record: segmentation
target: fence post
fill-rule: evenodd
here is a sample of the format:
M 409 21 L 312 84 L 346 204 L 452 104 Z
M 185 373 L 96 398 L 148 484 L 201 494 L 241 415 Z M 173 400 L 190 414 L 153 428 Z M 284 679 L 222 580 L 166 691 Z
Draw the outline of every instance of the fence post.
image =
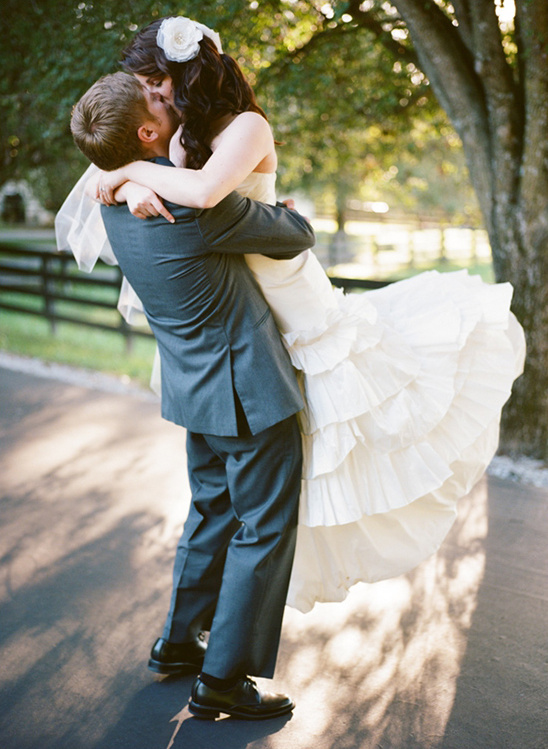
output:
M 471 228 L 471 259 L 475 264 L 478 258 L 477 255 L 477 243 L 476 230 L 473 228 Z
M 126 353 L 131 353 L 133 349 L 133 340 L 134 338 L 132 329 L 125 319 L 122 314 L 118 310 L 119 317 L 119 321 L 118 330 L 123 336 L 125 340 Z
M 115 304 L 115 308 L 118 312 L 119 318 L 118 330 L 121 333 L 125 340 L 126 353 L 131 353 L 133 346 L 133 341 L 134 337 L 131 325 L 126 320 L 118 308 L 118 304 Z M 119 290 L 123 282 L 123 274 L 119 266 L 115 266 L 115 271 L 118 282 L 118 288 Z
M 407 238 L 408 260 L 408 268 L 413 269 L 415 266 L 415 231 L 411 226 L 408 230 Z
M 445 228 L 445 224 L 441 223 L 439 231 L 440 231 L 440 240 L 439 257 L 439 261 L 443 264 L 447 262 L 446 245 Z
M 46 318 L 50 324 L 52 334 L 55 335 L 57 331 L 54 295 L 51 294 L 50 282 L 49 265 L 51 258 L 43 255 L 41 259 L 41 267 L 42 287 L 44 303 L 44 313 Z

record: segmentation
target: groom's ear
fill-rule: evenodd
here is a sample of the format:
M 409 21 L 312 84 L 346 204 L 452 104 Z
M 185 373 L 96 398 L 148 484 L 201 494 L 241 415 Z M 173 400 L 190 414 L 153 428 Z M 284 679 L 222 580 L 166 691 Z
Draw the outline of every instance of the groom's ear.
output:
M 151 123 L 145 123 L 138 128 L 137 133 L 139 140 L 145 144 L 150 144 L 154 142 L 158 137 L 158 133 L 154 127 L 152 127 Z

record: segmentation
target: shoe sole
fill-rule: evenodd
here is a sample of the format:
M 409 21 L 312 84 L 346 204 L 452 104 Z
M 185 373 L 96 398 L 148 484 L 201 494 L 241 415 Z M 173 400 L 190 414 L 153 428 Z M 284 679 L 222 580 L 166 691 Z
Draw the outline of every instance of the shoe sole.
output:
M 296 704 L 292 703 L 277 710 L 262 714 L 258 713 L 252 713 L 241 711 L 237 708 L 231 709 L 224 709 L 200 705 L 190 700 L 188 707 L 193 716 L 199 719 L 206 720 L 214 720 L 222 714 L 230 715 L 230 717 L 245 720 L 264 720 L 283 716 L 290 712 L 294 709 Z
M 201 665 L 188 663 L 168 664 L 149 658 L 148 665 L 149 670 L 164 675 L 185 675 L 196 674 L 201 671 Z

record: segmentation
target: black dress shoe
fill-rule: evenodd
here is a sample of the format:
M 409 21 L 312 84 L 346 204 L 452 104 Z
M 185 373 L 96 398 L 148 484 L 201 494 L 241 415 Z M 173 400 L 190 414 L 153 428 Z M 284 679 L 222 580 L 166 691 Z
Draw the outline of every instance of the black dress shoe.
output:
M 178 644 L 169 642 L 163 638 L 159 638 L 155 643 L 151 651 L 151 655 L 148 664 L 148 668 L 156 673 L 174 675 L 179 675 L 195 673 L 201 671 L 207 646 L 205 642 L 200 638 L 187 643 Z
M 280 694 L 262 693 L 258 690 L 255 682 L 247 677 L 242 677 L 231 690 L 215 690 L 207 686 L 198 677 L 193 685 L 191 697 L 189 701 L 189 710 L 195 717 L 203 719 L 216 719 L 221 712 L 240 719 L 255 720 L 277 717 L 289 713 L 295 706 L 293 702 L 288 696 Z

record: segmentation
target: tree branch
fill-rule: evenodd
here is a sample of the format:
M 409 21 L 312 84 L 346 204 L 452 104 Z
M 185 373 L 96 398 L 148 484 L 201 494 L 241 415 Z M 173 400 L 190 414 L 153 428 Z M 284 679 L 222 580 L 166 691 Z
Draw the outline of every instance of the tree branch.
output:
M 492 230 L 491 214 L 492 202 L 491 144 L 488 113 L 482 84 L 474 69 L 474 59 L 456 27 L 440 8 L 430 0 L 393 0 L 408 28 L 419 58 L 423 72 L 427 75 L 440 102 L 450 118 L 464 145 L 471 177 L 486 221 L 488 232 Z
M 515 210 L 518 201 L 521 176 L 519 166 L 522 157 L 523 133 L 523 119 L 513 73 L 506 57 L 502 42 L 502 36 L 493 0 L 477 0 L 471 6 L 471 10 L 475 55 L 475 69 L 482 83 L 489 119 L 493 199 L 492 209 L 494 230 L 492 240 L 497 236 L 494 244 L 497 263 L 503 261 L 501 254 L 507 254 L 512 242 L 508 237 L 502 237 L 500 233 L 505 225 L 504 216 Z
M 455 11 L 455 16 L 458 21 L 458 32 L 463 42 L 469 50 L 472 55 L 474 54 L 474 45 L 472 23 L 469 0 L 453 0 L 452 4 Z
M 505 147 L 515 150 L 511 141 L 516 141 L 521 135 L 521 118 L 514 76 L 503 49 L 501 34 L 493 0 L 477 0 L 471 7 L 473 25 L 475 56 L 475 69 L 482 82 L 492 124 L 492 134 L 497 139 L 502 138 Z
M 367 11 L 361 8 L 361 0 L 349 0 L 347 7 L 347 11 L 352 17 L 359 27 L 367 30 L 372 33 L 377 40 L 390 52 L 395 59 L 419 65 L 418 57 L 413 47 L 406 45 L 392 37 L 391 33 L 386 28 L 387 24 L 395 25 L 395 21 L 399 21 L 402 28 L 404 28 L 400 18 L 388 17 L 381 18 L 374 14 L 373 10 Z

